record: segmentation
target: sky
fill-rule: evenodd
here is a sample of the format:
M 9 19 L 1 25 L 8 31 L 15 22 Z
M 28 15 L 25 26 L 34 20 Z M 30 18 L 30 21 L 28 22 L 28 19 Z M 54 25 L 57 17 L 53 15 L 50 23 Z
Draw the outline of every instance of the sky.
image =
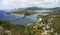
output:
M 60 7 L 60 0 L 0 0 L 0 10 L 6 9 L 10 9 L 21 8 L 32 7 L 36 7 L 34 6 L 38 7 L 51 8 L 56 7 Z

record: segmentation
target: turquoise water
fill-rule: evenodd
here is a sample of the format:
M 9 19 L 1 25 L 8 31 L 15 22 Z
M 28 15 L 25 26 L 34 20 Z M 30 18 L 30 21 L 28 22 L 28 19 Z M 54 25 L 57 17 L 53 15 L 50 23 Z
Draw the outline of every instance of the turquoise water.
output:
M 0 14 L 0 20 L 8 20 L 13 24 L 23 25 L 27 25 L 29 23 L 35 23 L 39 20 L 34 16 L 26 16 L 24 19 L 21 15 L 17 14 Z

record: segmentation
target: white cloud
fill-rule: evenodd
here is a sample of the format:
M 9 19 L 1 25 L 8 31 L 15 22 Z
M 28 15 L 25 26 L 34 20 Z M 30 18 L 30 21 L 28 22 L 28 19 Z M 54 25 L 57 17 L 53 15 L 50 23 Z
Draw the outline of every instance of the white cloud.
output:
M 60 6 L 60 4 L 59 6 L 60 0 L 3 0 L 1 1 L 0 2 L 0 9 L 8 9 L 17 8 L 21 8 L 34 6 L 41 7 L 53 7 Z

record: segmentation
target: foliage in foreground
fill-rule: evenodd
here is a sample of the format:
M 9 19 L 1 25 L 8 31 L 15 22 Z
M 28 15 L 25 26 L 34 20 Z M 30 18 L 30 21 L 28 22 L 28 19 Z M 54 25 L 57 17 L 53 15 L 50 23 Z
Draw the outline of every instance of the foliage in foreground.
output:
M 12 35 L 41 35 L 42 32 L 44 32 L 44 30 L 42 30 L 42 26 L 35 25 L 33 24 L 29 24 L 25 27 L 18 25 L 11 24 L 7 21 L 0 21 L 0 26 L 1 26 L 5 29 L 3 30 L 8 30 L 12 32 Z
M 55 18 L 52 22 L 52 24 L 53 22 L 52 27 L 56 30 L 54 31 L 60 34 L 60 18 Z
M 24 33 L 25 28 L 23 26 L 11 24 L 7 21 L 0 21 L 0 26 L 1 26 L 5 29 L 3 30 L 8 30 L 12 32 L 13 35 L 23 35 Z
M 18 25 L 11 24 L 7 21 L 0 21 L 0 26 L 1 26 L 5 29 L 3 30 L 7 30 L 11 31 L 12 35 L 42 35 L 40 34 L 44 32 L 43 27 L 46 26 L 40 23 L 36 24 L 31 24 L 31 23 L 26 26 L 26 27 Z M 57 27 L 55 26 L 53 26 L 57 28 L 55 29 L 59 31 L 58 29 L 59 29 L 58 25 Z M 48 35 L 53 35 L 51 33 Z

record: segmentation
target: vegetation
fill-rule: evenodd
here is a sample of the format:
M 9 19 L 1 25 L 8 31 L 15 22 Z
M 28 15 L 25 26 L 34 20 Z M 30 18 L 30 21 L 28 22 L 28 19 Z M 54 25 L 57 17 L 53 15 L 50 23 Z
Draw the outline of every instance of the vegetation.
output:
M 56 30 L 54 31 L 60 34 L 60 18 L 55 18 L 52 22 L 52 24 L 53 22 L 52 27 Z
M 3 30 L 8 30 L 12 32 L 13 35 L 23 35 L 24 33 L 25 27 L 18 25 L 11 24 L 7 21 L 0 21 L 0 26 L 1 26 L 5 29 Z
M 45 25 L 41 23 L 32 24 L 32 23 L 27 24 L 27 26 L 23 27 L 23 26 L 11 24 L 7 21 L 0 21 L 0 26 L 1 26 L 5 29 L 3 30 L 7 30 L 11 31 L 12 35 L 42 35 L 43 31 L 44 32 L 43 28 Z
M 12 32 L 13 35 L 39 35 L 43 32 L 42 27 L 43 26 L 32 25 L 34 24 L 29 24 L 25 27 L 18 25 L 11 24 L 7 21 L 0 21 L 0 26 L 1 26 L 5 29 L 3 30 L 8 30 Z

